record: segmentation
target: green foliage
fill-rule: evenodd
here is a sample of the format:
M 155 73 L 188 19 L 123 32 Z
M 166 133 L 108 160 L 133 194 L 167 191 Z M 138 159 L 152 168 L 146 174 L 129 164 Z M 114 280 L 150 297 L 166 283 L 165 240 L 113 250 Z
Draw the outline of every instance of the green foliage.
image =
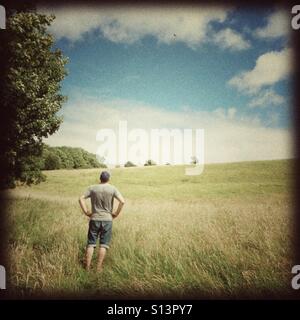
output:
M 45 159 L 44 164 L 44 168 L 42 169 L 49 170 L 53 170 L 61 168 L 61 161 L 59 157 L 59 156 L 54 153 L 48 153 L 47 157 Z
M 43 178 L 41 168 L 36 159 L 40 157 L 42 150 L 42 139 L 57 131 L 63 119 L 57 114 L 66 98 L 60 94 L 60 83 L 66 75 L 65 65 L 67 60 L 58 49 L 52 50 L 54 41 L 52 36 L 46 32 L 54 17 L 32 12 L 18 12 L 7 18 L 7 29 L 1 36 L 0 56 L 4 59 L 4 69 L 0 76 L 1 98 L 1 114 L 5 117 L 2 121 L 0 131 L 0 165 L 6 177 L 1 177 L 1 187 L 14 186 L 17 180 L 27 184 L 40 182 Z
M 101 168 L 99 167 L 105 168 L 106 166 L 103 162 L 99 162 L 94 154 L 88 152 L 81 148 L 75 148 L 63 146 L 64 147 L 51 147 L 44 144 L 41 160 L 43 164 L 41 168 L 44 170 L 70 169 L 89 168 Z
M 136 166 L 133 162 L 129 161 L 127 161 L 124 165 L 124 167 L 135 167 Z
M 41 170 L 43 166 L 43 162 L 41 158 L 37 156 L 28 156 L 26 160 L 20 164 L 18 168 L 20 171 L 18 172 L 19 180 L 24 183 L 26 181 L 27 184 L 39 183 L 43 181 L 45 181 L 46 177 L 43 173 L 42 175 Z

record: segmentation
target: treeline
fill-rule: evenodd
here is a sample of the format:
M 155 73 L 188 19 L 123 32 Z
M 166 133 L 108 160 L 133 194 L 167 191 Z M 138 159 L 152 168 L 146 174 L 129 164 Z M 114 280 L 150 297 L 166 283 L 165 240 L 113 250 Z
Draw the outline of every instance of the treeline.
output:
M 89 168 L 96 168 L 105 167 L 107 166 L 103 163 L 104 159 L 100 162 L 97 160 L 96 155 L 88 152 L 81 148 L 65 147 L 67 146 L 57 147 L 51 147 L 47 145 L 44 145 L 42 155 L 42 170 L 72 169 Z

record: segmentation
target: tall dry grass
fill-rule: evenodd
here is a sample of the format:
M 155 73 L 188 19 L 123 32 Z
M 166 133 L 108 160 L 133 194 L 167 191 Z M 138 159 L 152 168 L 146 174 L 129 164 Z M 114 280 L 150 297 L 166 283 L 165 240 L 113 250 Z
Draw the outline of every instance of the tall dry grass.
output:
M 77 202 L 77 196 L 85 186 L 77 183 L 83 179 L 86 185 L 95 179 L 95 170 L 74 171 L 66 172 L 53 172 L 48 174 L 48 182 L 32 188 L 19 188 L 10 195 L 9 216 L 10 231 L 9 238 L 10 267 L 9 272 L 9 287 L 18 295 L 42 294 L 55 297 L 59 295 L 77 297 L 92 296 L 99 297 L 196 297 L 240 297 L 257 296 L 261 297 L 280 296 L 290 291 L 290 274 L 292 257 L 291 238 L 292 222 L 292 201 L 290 193 L 290 163 L 285 161 L 249 164 L 215 165 L 207 167 L 206 176 L 190 179 L 177 173 L 182 169 L 175 167 L 140 169 L 116 169 L 113 173 L 114 182 L 128 199 L 121 217 L 114 221 L 113 238 L 105 263 L 104 270 L 100 275 L 93 271 L 88 273 L 82 268 L 88 221 L 80 212 Z M 75 185 L 67 184 L 64 197 L 54 190 L 56 185 L 58 190 L 71 176 Z M 179 185 L 174 187 L 168 183 L 177 179 Z M 131 172 L 136 173 L 130 185 Z M 266 177 L 272 177 L 274 186 Z M 134 187 L 140 196 L 134 196 Z M 169 185 L 173 192 L 165 191 Z M 198 196 L 199 190 L 205 193 Z

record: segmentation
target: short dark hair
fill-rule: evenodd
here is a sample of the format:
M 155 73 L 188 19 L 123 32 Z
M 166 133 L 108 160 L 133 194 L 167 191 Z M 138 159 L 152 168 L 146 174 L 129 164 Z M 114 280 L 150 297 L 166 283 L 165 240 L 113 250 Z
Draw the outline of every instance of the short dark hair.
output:
M 102 171 L 100 175 L 100 181 L 106 183 L 104 182 L 108 182 L 110 178 L 110 174 L 106 171 Z

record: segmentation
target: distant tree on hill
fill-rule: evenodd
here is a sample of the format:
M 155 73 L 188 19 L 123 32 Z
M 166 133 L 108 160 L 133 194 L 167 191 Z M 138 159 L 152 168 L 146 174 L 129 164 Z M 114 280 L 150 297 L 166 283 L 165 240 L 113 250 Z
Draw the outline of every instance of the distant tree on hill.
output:
M 78 148 L 71 148 L 70 151 L 72 155 L 74 163 L 74 167 L 75 169 L 80 168 L 85 168 L 87 164 L 84 159 L 83 155 L 80 149 Z
M 149 161 L 148 159 L 144 165 L 145 166 L 152 166 L 157 164 L 152 160 L 150 158 Z
M 62 150 L 60 148 L 56 148 L 52 150 L 54 151 L 52 152 L 56 155 L 55 156 L 59 158 L 59 167 L 63 169 L 72 168 L 73 166 L 73 161 L 69 161 L 68 155 Z
M 196 165 L 199 161 L 197 157 L 196 156 L 192 156 L 191 159 L 191 164 L 192 164 Z
M 127 161 L 124 165 L 124 167 L 135 167 L 136 166 L 133 162 L 129 161 Z
M 71 169 L 74 168 L 74 162 L 73 157 L 70 151 L 70 148 L 65 146 L 61 146 L 63 147 L 56 147 L 56 149 L 58 149 L 62 151 L 62 155 L 61 157 L 62 163 L 62 167 L 67 169 Z
M 81 148 L 75 148 L 63 146 L 64 147 L 51 147 L 47 145 L 44 145 L 42 155 L 42 170 L 70 169 L 90 168 L 94 168 L 107 167 L 103 162 L 101 163 L 97 160 L 96 155 L 88 152 Z
M 61 168 L 61 160 L 58 155 L 53 152 L 49 152 L 47 156 L 44 161 L 44 170 L 53 170 Z

